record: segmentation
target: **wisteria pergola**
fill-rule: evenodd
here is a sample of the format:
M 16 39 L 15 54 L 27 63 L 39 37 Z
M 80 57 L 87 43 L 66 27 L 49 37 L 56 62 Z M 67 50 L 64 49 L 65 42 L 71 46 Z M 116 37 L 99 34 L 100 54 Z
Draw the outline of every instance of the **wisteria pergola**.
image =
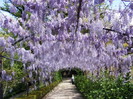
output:
M 97 72 L 96 76 L 100 70 L 111 70 L 111 68 L 115 68 L 115 71 L 110 72 L 117 77 L 120 73 L 125 74 L 130 71 L 129 65 L 130 67 L 132 64 L 132 57 L 131 59 L 132 48 L 133 24 L 131 23 L 133 20 L 133 2 L 129 0 L 129 4 L 123 9 L 116 10 L 112 10 L 108 8 L 104 0 L 10 0 L 10 5 L 8 11 L 16 18 L 10 18 L 3 15 L 0 21 L 2 28 L 7 30 L 7 34 L 11 36 L 4 38 L 6 37 L 0 37 L 0 80 L 6 76 L 6 70 L 1 70 L 2 64 L 2 58 L 11 59 L 11 66 L 13 66 L 14 61 L 20 61 L 23 63 L 24 69 L 29 71 L 29 77 L 32 78 L 32 73 L 33 71 L 39 74 L 39 79 L 49 77 L 51 72 L 59 70 L 65 68 L 74 68 L 74 67 L 82 69 L 84 71 L 89 71 L 93 74 L 96 70 Z M 10 53 L 10 57 L 6 57 L 2 55 L 2 52 Z M 19 59 L 14 59 L 14 56 L 17 52 Z M 111 5 L 114 0 L 107 0 Z M 9 81 L 12 77 L 6 77 Z

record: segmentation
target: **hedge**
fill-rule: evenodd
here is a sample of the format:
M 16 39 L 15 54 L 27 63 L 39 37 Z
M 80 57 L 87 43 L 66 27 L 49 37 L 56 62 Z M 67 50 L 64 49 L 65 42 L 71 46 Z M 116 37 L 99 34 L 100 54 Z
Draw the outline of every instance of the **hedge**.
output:
M 88 78 L 85 76 L 76 76 L 75 79 L 75 84 L 78 90 L 81 92 L 85 99 L 133 99 L 133 84 L 129 81 L 127 80 L 126 82 L 125 77 L 124 78 L 121 76 L 117 78 L 111 77 L 111 76 L 99 78 L 97 79 L 92 79 Z
M 41 99 L 42 98 L 56 86 L 58 85 L 60 81 L 56 81 L 52 83 L 48 86 L 43 87 L 37 90 L 35 90 L 31 92 L 30 92 L 28 96 L 26 95 L 25 95 L 22 96 L 14 99 Z
M 17 83 L 19 84 L 15 84 L 17 85 L 11 88 L 13 89 L 12 92 L 8 91 L 4 97 L 4 99 L 8 99 L 13 96 L 15 96 L 15 95 L 23 92 L 26 91 L 26 85 L 23 83 Z M 18 89 L 19 89 L 19 90 L 18 91 Z

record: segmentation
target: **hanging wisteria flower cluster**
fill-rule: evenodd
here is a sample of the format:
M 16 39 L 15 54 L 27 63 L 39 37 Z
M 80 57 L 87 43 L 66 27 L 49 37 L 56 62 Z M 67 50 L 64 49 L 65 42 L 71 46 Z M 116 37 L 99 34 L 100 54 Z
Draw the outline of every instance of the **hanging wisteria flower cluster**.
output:
M 74 68 L 74 67 L 89 71 L 93 73 L 96 71 L 104 70 L 108 69 L 115 68 L 115 71 L 111 71 L 112 74 L 117 76 L 120 73 L 126 74 L 129 70 L 129 68 L 132 64 L 131 54 L 128 53 L 132 51 L 129 50 L 132 46 L 133 27 L 132 23 L 133 17 L 133 5 L 130 1 L 130 6 L 122 10 L 117 11 L 106 9 L 104 7 L 104 0 L 11 0 L 12 4 L 10 10 L 12 13 L 16 13 L 19 10 L 21 10 L 21 17 L 16 18 L 12 19 L 5 17 L 5 19 L 1 20 L 2 28 L 8 29 L 8 32 L 14 34 L 15 38 L 11 37 L 5 38 L 0 36 L 0 47 L 5 51 L 13 54 L 17 52 L 19 56 L 24 65 L 25 70 L 29 70 L 29 77 L 32 77 L 32 73 L 33 71 L 37 73 L 44 78 L 48 77 L 50 72 L 65 68 Z M 25 49 L 22 44 L 26 44 L 29 49 Z M 17 9 L 17 5 L 21 7 L 21 9 Z M 111 4 L 113 0 L 109 0 Z

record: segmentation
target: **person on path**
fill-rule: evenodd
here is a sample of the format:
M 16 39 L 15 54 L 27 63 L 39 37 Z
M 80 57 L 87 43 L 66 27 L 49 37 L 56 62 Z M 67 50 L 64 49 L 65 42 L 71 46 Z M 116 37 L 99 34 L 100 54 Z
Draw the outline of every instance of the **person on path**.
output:
M 72 73 L 72 76 L 71 81 L 73 85 L 74 83 L 74 75 Z

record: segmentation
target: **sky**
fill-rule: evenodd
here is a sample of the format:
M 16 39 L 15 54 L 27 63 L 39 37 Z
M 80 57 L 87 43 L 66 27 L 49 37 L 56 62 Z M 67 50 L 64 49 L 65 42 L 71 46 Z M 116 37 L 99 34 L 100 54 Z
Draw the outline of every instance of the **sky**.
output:
M 118 9 L 120 3 L 121 4 L 122 3 L 122 7 L 125 5 L 121 2 L 121 0 L 114 0 L 112 6 L 113 9 Z M 3 6 L 4 1 L 9 1 L 7 0 L 0 0 L 0 6 Z M 127 2 L 124 3 L 129 4 Z M 106 1 L 108 0 L 104 0 Z
M 0 16 L 4 14 L 5 15 L 9 17 L 12 17 L 11 14 L 8 13 L 0 10 Z M 0 0 L 0 7 L 4 6 L 4 1 L 9 1 L 7 0 Z
M 0 0 L 0 6 L 3 6 L 4 1 L 3 3 L 3 1 L 5 0 Z
M 126 2 L 123 3 L 121 0 L 114 0 L 112 4 L 111 8 L 114 9 L 118 10 L 119 9 L 119 5 L 121 5 L 122 10 L 124 8 L 124 3 L 126 4 L 127 6 L 129 3 L 130 2 Z
M 118 10 L 119 8 L 120 3 L 121 4 L 121 8 L 124 8 L 124 4 L 120 1 L 122 0 L 113 0 L 113 5 L 112 3 L 111 9 L 112 9 Z M 8 0 L 0 0 L 0 6 L 3 6 L 4 5 L 4 1 L 10 1 Z M 11 15 L 5 12 L 1 11 L 0 10 L 0 15 L 2 13 L 9 16 Z M 129 2 L 125 2 L 126 6 L 128 3 Z M 109 3 L 107 1 L 106 3 L 109 5 Z M 104 0 L 106 1 L 108 0 Z

